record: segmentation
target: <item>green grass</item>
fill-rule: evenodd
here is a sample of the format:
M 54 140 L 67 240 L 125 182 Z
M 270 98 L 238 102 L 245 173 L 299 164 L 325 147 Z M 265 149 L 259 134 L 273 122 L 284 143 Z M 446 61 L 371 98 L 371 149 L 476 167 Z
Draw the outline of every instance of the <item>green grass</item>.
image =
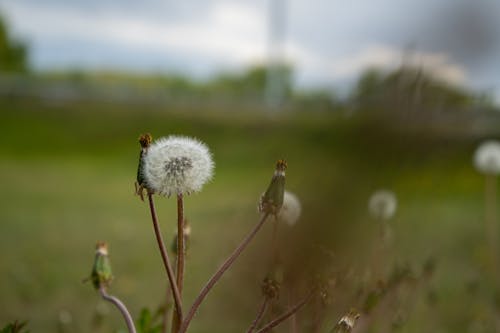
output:
M 471 157 L 476 141 L 465 137 L 442 137 L 433 133 L 402 128 L 393 129 L 393 123 L 379 123 L 357 117 L 348 118 L 320 113 L 302 113 L 270 116 L 259 112 L 218 112 L 211 110 L 162 110 L 141 106 L 94 105 L 46 105 L 42 103 L 17 103 L 2 101 L 0 105 L 2 120 L 0 124 L 0 307 L 0 324 L 16 319 L 28 320 L 32 332 L 56 331 L 58 312 L 68 309 L 74 317 L 72 332 L 88 332 L 95 307 L 100 301 L 90 285 L 80 283 L 90 272 L 96 240 L 108 240 L 116 279 L 111 290 L 128 304 L 135 317 L 143 306 L 154 308 L 163 300 L 164 274 L 152 231 L 147 205 L 132 194 L 137 164 L 139 134 L 148 131 L 155 137 L 173 134 L 195 136 L 208 144 L 213 153 L 216 165 L 216 177 L 202 192 L 185 199 L 186 214 L 193 228 L 193 238 L 187 265 L 186 303 L 190 303 L 208 277 L 257 219 L 256 202 L 270 180 L 276 158 L 288 160 L 287 187 L 302 199 L 304 214 L 300 227 L 311 237 L 302 240 L 317 242 L 337 250 L 347 261 L 365 258 L 373 223 L 365 212 L 369 193 L 380 187 L 390 187 L 398 194 L 398 212 L 392 223 L 396 235 L 394 258 L 420 265 L 430 254 L 437 258 L 438 270 L 432 284 L 441 300 L 431 312 L 420 298 L 404 332 L 420 332 L 424 322 L 449 332 L 467 331 L 466 325 L 480 317 L 489 300 L 484 290 L 474 295 L 465 294 L 465 285 L 472 277 L 483 275 L 486 253 L 483 228 L 482 178 L 471 167 Z M 251 321 L 258 305 L 259 281 L 266 273 L 261 261 L 270 230 L 268 226 L 208 299 L 191 326 L 194 333 L 243 331 Z M 158 198 L 157 202 L 163 232 L 169 242 L 175 229 L 175 199 Z M 110 309 L 106 327 L 109 331 L 122 325 L 115 309 Z M 440 312 L 440 319 L 429 319 L 432 311 Z M 329 318 L 338 318 L 338 311 Z

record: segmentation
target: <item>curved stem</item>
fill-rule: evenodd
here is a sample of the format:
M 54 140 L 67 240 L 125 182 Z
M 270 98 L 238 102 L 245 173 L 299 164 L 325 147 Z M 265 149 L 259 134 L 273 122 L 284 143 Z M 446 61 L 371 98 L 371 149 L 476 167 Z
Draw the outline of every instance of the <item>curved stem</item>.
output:
M 177 265 L 176 274 L 176 281 L 177 287 L 179 291 L 179 295 L 182 301 L 183 282 L 184 276 L 184 260 L 185 256 L 184 233 L 184 218 L 183 197 L 182 193 L 177 195 L 177 248 L 176 267 Z M 172 333 L 177 333 L 182 319 L 175 315 L 172 321 Z
M 125 305 L 117 298 L 108 294 L 107 293 L 106 288 L 101 286 L 99 290 L 100 294 L 104 300 L 108 301 L 115 305 L 122 314 L 125 320 L 129 333 L 136 333 L 136 331 L 133 320 Z
M 256 317 L 247 331 L 247 333 L 252 333 L 259 323 L 267 308 L 268 302 L 269 300 L 266 296 L 258 312 Z
M 282 322 L 287 319 L 294 314 L 304 306 L 312 297 L 314 293 L 314 290 L 312 290 L 307 297 L 288 311 L 277 318 L 273 320 L 267 324 L 262 328 L 255 333 L 262 333 L 270 331 L 273 328 L 278 325 Z
M 224 272 L 228 270 L 233 263 L 254 237 L 260 229 L 270 214 L 266 213 L 262 217 L 261 219 L 254 228 L 219 268 L 215 273 L 209 280 L 195 300 L 184 320 L 180 328 L 179 333 L 185 333 L 191 321 L 199 307 L 208 293 L 214 286 L 218 281 L 224 273 Z
M 161 255 L 170 285 L 171 289 L 173 293 L 176 312 L 180 322 L 182 321 L 182 304 L 179 291 L 175 282 L 175 276 L 173 272 L 167 252 L 163 240 L 159 226 L 158 220 L 155 207 L 152 193 L 148 192 L 149 205 L 151 212 L 152 219 L 155 233 L 157 241 Z

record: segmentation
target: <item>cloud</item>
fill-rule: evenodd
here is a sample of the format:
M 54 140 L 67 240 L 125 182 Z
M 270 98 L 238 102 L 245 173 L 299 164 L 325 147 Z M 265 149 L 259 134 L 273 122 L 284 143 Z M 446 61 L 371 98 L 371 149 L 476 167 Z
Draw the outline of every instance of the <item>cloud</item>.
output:
M 203 18 L 194 17 L 189 20 L 165 21 L 140 18 L 111 11 L 102 13 L 95 13 L 87 11 L 81 11 L 66 7 L 47 7 L 39 6 L 35 8 L 19 3 L 11 3 L 6 6 L 9 11 L 11 19 L 18 25 L 21 34 L 29 36 L 37 41 L 50 40 L 70 40 L 73 44 L 75 40 L 85 43 L 97 43 L 108 42 L 110 48 L 116 45 L 147 51 L 162 52 L 167 56 L 170 52 L 193 53 L 201 57 L 207 57 L 218 58 L 221 63 L 238 64 L 251 62 L 263 57 L 265 53 L 265 24 L 263 16 L 258 10 L 243 3 L 217 2 L 206 12 Z

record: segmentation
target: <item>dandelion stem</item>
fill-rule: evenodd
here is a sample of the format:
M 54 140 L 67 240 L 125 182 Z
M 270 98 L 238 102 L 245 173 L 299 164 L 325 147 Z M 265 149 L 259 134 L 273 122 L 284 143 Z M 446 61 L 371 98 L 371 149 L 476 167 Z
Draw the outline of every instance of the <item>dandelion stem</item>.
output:
M 104 300 L 108 301 L 115 305 L 122 314 L 125 320 L 128 330 L 129 333 L 136 333 L 136 331 L 133 320 L 129 312 L 124 304 L 117 298 L 108 294 L 105 287 L 101 286 L 99 289 L 100 294 Z
M 291 316 L 297 312 L 306 304 L 307 304 L 314 294 L 314 288 L 304 299 L 288 311 L 283 314 L 270 322 L 263 327 L 255 333 L 264 333 L 269 331 Z
M 291 315 L 290 328 L 290 333 L 297 333 L 297 318 L 296 313 L 295 313 Z M 287 302 L 289 307 L 291 306 L 293 299 L 293 289 L 289 289 L 288 293 Z
M 165 295 L 165 306 L 163 310 L 163 316 L 162 329 L 162 333 L 167 333 L 168 331 L 168 319 L 171 305 L 170 301 L 172 294 L 171 288 L 167 288 Z
M 490 254 L 490 258 L 492 265 L 492 269 L 496 277 L 500 276 L 499 275 L 498 264 L 498 238 L 497 234 L 498 230 L 497 227 L 496 214 L 497 216 L 496 207 L 496 198 L 497 194 L 496 187 L 496 175 L 486 175 L 485 192 L 486 227 L 487 237 L 489 242 Z
M 259 323 L 267 308 L 268 303 L 269 299 L 270 298 L 266 297 L 265 298 L 260 307 L 256 317 L 247 331 L 247 333 L 252 333 Z
M 270 213 L 265 213 L 257 224 L 253 229 L 226 260 L 219 268 L 209 280 L 203 288 L 193 303 L 180 328 L 179 333 L 185 333 L 194 315 L 209 292 L 223 275 L 225 271 L 227 271 L 254 237 L 260 229 L 266 220 Z
M 182 304 L 180 295 L 179 291 L 175 282 L 175 277 L 164 243 L 159 226 L 158 220 L 154 203 L 153 197 L 153 193 L 148 192 L 149 206 L 150 207 L 154 230 L 159 248 L 163 262 L 174 298 L 176 312 L 180 322 L 182 321 Z
M 185 256 L 184 233 L 184 217 L 183 200 L 183 196 L 181 192 L 177 196 L 177 256 L 176 284 L 179 291 L 179 295 L 182 301 L 183 282 L 184 276 L 184 262 Z M 172 332 L 174 333 L 178 332 L 179 326 L 181 322 L 180 318 L 177 316 L 172 319 Z

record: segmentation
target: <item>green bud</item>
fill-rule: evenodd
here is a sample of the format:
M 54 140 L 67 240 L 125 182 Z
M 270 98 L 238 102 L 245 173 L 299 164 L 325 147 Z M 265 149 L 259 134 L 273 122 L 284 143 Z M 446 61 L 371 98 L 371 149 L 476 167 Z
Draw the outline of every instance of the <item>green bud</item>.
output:
M 91 279 L 94 286 L 97 290 L 102 287 L 106 287 L 110 284 L 112 279 L 113 279 L 111 267 L 108 255 L 108 245 L 104 242 L 98 242 L 96 247 L 96 251 L 94 264 L 91 275 Z
M 259 207 L 259 211 L 266 213 L 271 214 L 276 216 L 279 212 L 283 204 L 285 187 L 285 171 L 287 167 L 286 161 L 282 160 L 278 160 L 275 172 L 267 189 L 260 199 Z
M 142 200 L 144 200 L 144 196 L 143 193 L 146 186 L 145 180 L 143 174 L 143 164 L 144 156 L 147 152 L 147 150 L 150 145 L 152 141 L 152 136 L 148 133 L 139 136 L 139 141 L 141 148 L 138 165 L 137 173 L 136 177 L 135 190 L 136 195 L 139 195 Z
M 267 277 L 262 281 L 261 288 L 262 292 L 265 297 L 269 299 L 278 299 L 279 297 L 280 287 L 280 283 L 275 279 L 271 277 Z

